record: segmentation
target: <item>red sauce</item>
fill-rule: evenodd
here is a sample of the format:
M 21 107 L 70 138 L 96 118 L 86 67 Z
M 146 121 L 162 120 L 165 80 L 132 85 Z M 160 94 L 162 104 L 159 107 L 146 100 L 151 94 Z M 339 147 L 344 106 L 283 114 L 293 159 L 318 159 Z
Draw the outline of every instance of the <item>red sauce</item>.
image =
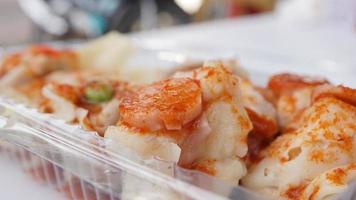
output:
M 274 122 L 270 120 L 260 116 L 256 113 L 250 109 L 246 108 L 246 110 L 253 125 L 253 130 L 249 133 L 247 141 L 248 145 L 248 151 L 247 158 L 248 162 L 253 163 L 258 163 L 263 158 L 260 154 L 261 151 L 266 147 L 267 147 L 272 140 L 276 135 L 278 132 L 277 126 Z
M 79 91 L 78 89 L 71 85 L 65 84 L 52 84 L 56 93 L 62 97 L 70 101 L 75 104 L 77 104 L 79 101 L 80 100 Z
M 286 73 L 281 73 L 283 74 L 278 74 L 271 77 L 268 83 L 268 88 L 272 90 L 274 94 L 278 97 L 283 94 L 287 94 L 293 92 L 294 90 L 312 86 L 316 86 L 328 83 L 328 81 L 324 79 L 318 79 L 310 77 L 302 76 Z
M 341 186 L 339 185 L 344 185 L 345 183 L 345 179 L 347 174 L 346 174 L 345 170 L 341 169 L 342 168 L 338 168 L 336 169 L 335 169 L 331 172 L 326 174 L 326 178 L 331 182 L 336 185 Z
M 328 97 L 334 97 L 354 106 L 356 106 L 356 89 L 348 88 L 350 87 L 345 87 L 341 85 L 337 86 L 327 85 L 322 85 L 324 86 L 317 87 L 313 92 L 312 97 L 313 101 L 317 101 L 318 99 Z
M 28 51 L 34 55 L 43 55 L 51 57 L 58 57 L 62 55 L 62 54 L 69 53 L 73 53 L 72 51 L 68 50 L 57 50 L 45 45 L 34 45 L 29 48 Z
M 288 198 L 288 200 L 300 200 L 305 189 L 307 185 L 308 184 L 301 184 L 298 186 L 290 186 L 287 190 L 283 195 L 284 196 Z
M 180 166 L 187 169 L 197 170 L 213 176 L 217 175 L 216 174 L 215 164 L 216 160 L 212 159 L 208 159 L 201 162 L 198 162 L 186 165 Z
M 257 114 L 257 113 L 252 110 L 248 108 L 245 108 L 251 121 L 253 125 L 253 132 L 258 135 L 262 138 L 269 140 L 275 136 L 278 130 L 277 124 L 273 121 Z
M 9 71 L 21 63 L 21 55 L 20 53 L 16 53 L 5 57 L 1 65 L 0 66 L 0 77 L 4 75 Z

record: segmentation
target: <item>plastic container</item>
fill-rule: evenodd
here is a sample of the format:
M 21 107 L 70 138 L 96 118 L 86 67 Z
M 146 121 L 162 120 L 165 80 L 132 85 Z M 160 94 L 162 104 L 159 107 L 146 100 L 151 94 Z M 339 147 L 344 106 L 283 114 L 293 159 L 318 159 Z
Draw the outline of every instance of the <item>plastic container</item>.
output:
M 101 137 L 92 132 L 84 131 L 77 126 L 66 124 L 61 120 L 53 118 L 51 115 L 42 113 L 6 98 L 0 98 L 0 132 L 1 148 L 3 152 L 16 159 L 26 173 L 30 174 L 35 180 L 53 185 L 58 190 L 65 193 L 69 199 L 97 200 L 116 199 L 223 199 L 231 198 L 248 199 L 258 197 L 242 188 L 236 188 L 222 181 L 199 172 L 182 169 L 174 164 L 154 159 L 150 160 L 141 160 L 123 147 L 117 147 L 114 153 L 105 148 L 107 142 Z M 198 58 L 189 58 L 180 53 L 137 48 L 136 52 L 128 62 L 128 67 L 140 69 L 141 67 L 152 66 L 167 68 L 189 60 L 200 59 Z M 3 50 L 8 53 L 22 47 L 16 47 Z M 63 44 L 55 43 L 54 46 Z
M 236 187 L 225 182 L 196 171 L 185 170 L 172 163 L 156 160 L 141 160 L 122 147 L 118 147 L 114 153 L 105 148 L 107 141 L 91 132 L 83 131 L 77 126 L 70 125 L 52 117 L 48 114 L 39 113 L 34 109 L 22 105 L 5 98 L 0 98 L 0 131 L 1 151 L 13 158 L 21 165 L 24 171 L 32 176 L 35 180 L 53 185 L 57 190 L 65 193 L 68 199 L 95 200 L 136 199 L 236 199 L 242 200 L 247 199 L 264 199 L 241 187 Z M 169 67 L 183 62 L 216 57 L 235 57 L 232 53 L 208 53 L 192 54 L 188 51 L 179 51 L 180 53 L 172 51 L 161 51 L 146 49 L 138 49 L 127 65 L 139 67 L 154 65 L 162 67 Z M 273 63 L 273 59 L 262 62 L 263 58 L 259 57 L 259 61 L 251 69 L 251 75 L 257 82 L 262 83 L 267 79 L 268 71 L 264 69 L 258 70 L 260 65 Z M 352 199 L 356 192 L 353 186 L 343 199 Z M 277 63 L 273 69 L 279 69 L 280 63 Z M 253 63 L 252 59 L 246 63 Z M 271 69 L 268 73 L 275 73 Z

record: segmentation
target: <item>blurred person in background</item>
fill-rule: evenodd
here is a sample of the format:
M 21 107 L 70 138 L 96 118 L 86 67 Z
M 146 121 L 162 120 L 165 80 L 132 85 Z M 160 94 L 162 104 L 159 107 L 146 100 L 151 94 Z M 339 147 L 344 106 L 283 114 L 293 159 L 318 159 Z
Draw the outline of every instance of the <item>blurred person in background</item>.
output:
M 128 32 L 146 30 L 196 22 L 250 14 L 254 14 L 272 10 L 274 6 L 275 0 L 170 0 L 34 0 L 30 1 L 24 0 L 18 0 L 19 5 L 24 12 L 33 23 L 36 35 L 32 38 L 36 41 L 52 39 L 64 39 L 96 37 L 105 33 L 111 30 L 117 30 L 121 32 Z
M 285 19 L 289 24 L 303 20 L 309 22 L 331 21 L 337 19 L 337 24 L 341 21 L 347 21 L 348 24 L 354 23 L 353 27 L 356 29 L 356 23 L 355 2 L 354 0 L 237 0 L 30 0 L 0 0 L 0 11 L 1 15 L 0 24 L 5 27 L 0 34 L 0 45 L 5 45 L 32 41 L 37 42 L 49 40 L 55 40 L 85 38 L 97 37 L 111 30 L 116 30 L 127 33 L 128 32 L 155 29 L 183 24 L 255 14 L 266 13 L 277 13 L 277 17 Z

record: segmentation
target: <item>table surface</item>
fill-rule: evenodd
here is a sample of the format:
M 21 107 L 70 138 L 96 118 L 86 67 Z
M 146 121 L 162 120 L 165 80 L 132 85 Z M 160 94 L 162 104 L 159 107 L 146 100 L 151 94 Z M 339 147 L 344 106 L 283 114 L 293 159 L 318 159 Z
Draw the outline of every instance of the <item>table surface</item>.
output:
M 268 54 L 280 55 L 282 57 L 288 57 L 311 61 L 317 65 L 321 65 L 323 69 L 332 73 L 341 73 L 341 77 L 345 74 L 356 75 L 356 32 L 342 27 L 338 27 L 334 24 L 323 25 L 307 24 L 290 24 L 279 20 L 273 15 L 236 19 L 232 19 L 179 27 L 163 30 L 159 30 L 134 34 L 132 36 L 144 40 L 143 45 L 154 46 L 158 48 L 186 48 L 199 50 L 204 49 L 224 49 L 236 51 L 242 58 L 248 54 L 253 54 L 262 52 Z M 37 184 L 29 177 L 22 173 L 20 168 L 5 158 L 0 157 L 0 191 L 3 199 L 26 199 L 28 200 L 49 199 L 53 200 L 60 199 L 64 197 L 53 190 L 42 185 Z

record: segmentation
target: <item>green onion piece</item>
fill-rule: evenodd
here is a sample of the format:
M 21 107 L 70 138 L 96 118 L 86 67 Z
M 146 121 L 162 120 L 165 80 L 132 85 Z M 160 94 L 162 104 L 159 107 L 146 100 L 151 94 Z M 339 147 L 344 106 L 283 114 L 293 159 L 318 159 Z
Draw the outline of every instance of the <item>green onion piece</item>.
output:
M 112 87 L 110 85 L 104 84 L 95 83 L 87 86 L 84 90 L 84 96 L 87 101 L 91 103 L 100 103 L 110 101 L 113 96 L 114 92 Z

